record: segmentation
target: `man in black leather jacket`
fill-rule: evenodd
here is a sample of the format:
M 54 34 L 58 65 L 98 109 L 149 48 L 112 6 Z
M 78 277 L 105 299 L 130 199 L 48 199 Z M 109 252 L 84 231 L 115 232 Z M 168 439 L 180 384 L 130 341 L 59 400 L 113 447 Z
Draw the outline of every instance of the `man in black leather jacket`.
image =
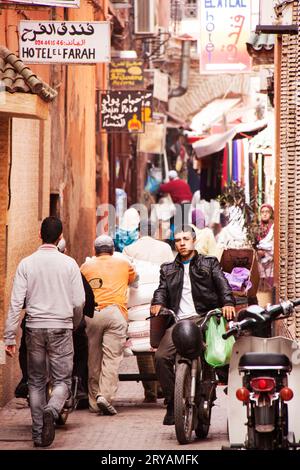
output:
M 175 230 L 175 248 L 179 252 L 174 262 L 161 264 L 159 286 L 154 293 L 151 305 L 151 315 L 157 315 L 163 306 L 174 311 L 178 320 L 189 319 L 198 323 L 208 311 L 218 307 L 222 309 L 223 315 L 230 321 L 235 315 L 235 301 L 230 287 L 223 273 L 217 258 L 200 255 L 195 251 L 194 246 L 196 235 L 192 227 L 184 226 Z M 167 413 L 162 424 L 169 425 L 174 425 L 174 384 L 175 380 L 174 367 L 176 351 L 172 339 L 172 326 L 166 330 L 155 355 L 157 376 L 162 388 L 167 404 Z

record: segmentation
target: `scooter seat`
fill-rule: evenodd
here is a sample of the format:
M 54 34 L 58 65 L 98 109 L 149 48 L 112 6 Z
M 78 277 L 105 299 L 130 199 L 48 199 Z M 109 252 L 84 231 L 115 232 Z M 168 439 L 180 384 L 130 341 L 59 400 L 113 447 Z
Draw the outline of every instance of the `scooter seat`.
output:
M 282 354 L 274 353 L 259 353 L 251 352 L 245 354 L 240 358 L 239 365 L 239 369 L 280 369 L 291 370 L 292 368 L 291 363 L 289 359 L 286 355 Z

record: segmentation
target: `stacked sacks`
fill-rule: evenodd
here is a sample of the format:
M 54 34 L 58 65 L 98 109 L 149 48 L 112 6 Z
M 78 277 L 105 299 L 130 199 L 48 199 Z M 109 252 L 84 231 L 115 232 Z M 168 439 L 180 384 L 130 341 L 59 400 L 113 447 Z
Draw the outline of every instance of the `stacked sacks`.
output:
M 145 319 L 150 316 L 150 305 L 153 295 L 159 284 L 159 280 L 160 266 L 156 264 L 146 261 L 135 260 L 134 263 L 138 276 L 138 280 L 130 286 L 128 302 L 128 339 L 126 346 L 135 352 L 145 352 L 154 351 L 150 344 L 150 321 Z

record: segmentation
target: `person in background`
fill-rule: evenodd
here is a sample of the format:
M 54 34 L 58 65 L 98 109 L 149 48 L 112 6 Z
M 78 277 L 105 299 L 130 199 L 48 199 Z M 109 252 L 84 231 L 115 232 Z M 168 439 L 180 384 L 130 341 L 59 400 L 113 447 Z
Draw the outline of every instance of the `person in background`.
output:
M 212 230 L 205 226 L 205 217 L 203 213 L 200 209 L 192 209 L 192 223 L 191 225 L 194 230 L 196 234 L 195 248 L 198 253 L 203 255 L 210 256 L 217 256 L 217 247 L 215 239 Z
M 125 247 L 131 244 L 138 239 L 139 235 L 138 228 L 140 221 L 140 217 L 138 211 L 134 208 L 128 208 L 124 213 L 120 220 L 119 225 L 116 230 L 114 241 L 115 249 L 118 252 L 122 252 Z
M 160 265 L 166 262 L 172 262 L 174 258 L 173 252 L 168 244 L 162 241 L 157 240 L 150 235 L 156 233 L 156 226 L 150 221 L 141 221 L 139 228 L 139 240 L 124 248 L 123 253 L 133 259 L 133 262 L 137 260 L 154 263 Z M 158 398 L 162 398 L 162 393 L 161 388 L 157 389 L 157 382 L 143 381 L 144 395 L 144 403 L 155 403 Z M 155 367 L 153 355 L 145 354 L 139 354 L 137 357 L 137 362 L 140 374 L 155 374 Z
M 123 250 L 123 254 L 124 254 L 134 259 L 145 261 L 149 261 L 152 263 L 161 264 L 165 262 L 170 262 L 174 260 L 174 256 L 172 251 L 169 245 L 163 241 L 157 240 L 154 237 L 156 232 L 156 228 L 154 224 L 150 221 L 144 221 L 142 220 L 139 225 L 138 232 L 139 230 L 139 239 L 130 245 L 126 246 Z
M 93 290 L 97 304 L 93 318 L 86 318 L 89 353 L 88 363 L 89 377 L 89 408 L 91 412 L 101 412 L 107 415 L 115 415 L 117 412 L 112 403 L 117 391 L 118 381 L 118 369 L 123 356 L 123 352 L 126 339 L 127 325 L 127 311 L 126 306 L 128 285 L 135 281 L 136 273 L 132 265 L 123 257 L 114 257 L 114 241 L 109 235 L 101 235 L 95 239 L 94 245 L 95 249 L 95 256 L 81 266 L 81 271 L 89 283 Z
M 62 223 L 57 217 L 46 217 L 41 224 L 40 235 L 43 243 L 35 253 L 25 258 L 19 263 L 14 280 L 9 311 L 7 317 L 4 335 L 6 353 L 10 356 L 14 356 L 16 349 L 16 334 L 21 311 L 26 300 L 26 311 L 27 315 L 25 327 L 26 340 L 29 396 L 32 421 L 32 436 L 35 447 L 47 447 L 53 442 L 55 435 L 55 422 L 71 392 L 73 361 L 73 346 L 72 331 L 80 322 L 85 299 L 84 290 L 79 268 L 75 260 L 59 252 L 57 248 L 57 244 L 62 236 Z M 49 375 L 52 377 L 52 394 L 47 404 L 46 398 L 46 387 Z
M 258 264 L 261 283 L 260 288 L 262 290 L 270 289 L 273 285 L 273 281 L 274 259 L 274 223 L 273 219 L 274 215 L 273 207 L 268 204 L 263 204 L 260 209 L 260 223 L 259 230 L 256 241 L 257 241 L 256 247 L 258 258 L 259 263 Z
M 159 188 L 159 192 L 164 193 L 168 193 L 171 197 L 174 204 L 177 204 L 175 218 L 175 223 L 187 223 L 192 197 L 192 193 L 190 188 L 187 182 L 179 178 L 177 172 L 174 170 L 170 170 L 168 174 L 170 181 L 166 183 L 161 184 Z M 179 216 L 179 211 L 181 211 L 181 215 L 182 217 L 181 222 L 178 220 Z
M 151 305 L 151 315 L 158 315 L 162 307 L 173 310 L 178 320 L 189 319 L 198 324 L 208 311 L 215 308 L 222 308 L 223 314 L 227 320 L 231 320 L 235 313 L 235 302 L 232 292 L 219 263 L 215 257 L 206 257 L 197 253 L 195 249 L 196 234 L 191 226 L 182 226 L 175 229 L 175 244 L 178 255 L 172 263 L 166 263 L 161 266 L 159 286 L 154 293 Z M 172 338 L 173 327 L 171 325 L 166 331 L 155 354 L 156 370 L 167 404 L 167 412 L 163 421 L 163 425 L 174 425 L 175 421 L 174 412 L 174 392 L 175 376 L 174 369 L 176 350 Z

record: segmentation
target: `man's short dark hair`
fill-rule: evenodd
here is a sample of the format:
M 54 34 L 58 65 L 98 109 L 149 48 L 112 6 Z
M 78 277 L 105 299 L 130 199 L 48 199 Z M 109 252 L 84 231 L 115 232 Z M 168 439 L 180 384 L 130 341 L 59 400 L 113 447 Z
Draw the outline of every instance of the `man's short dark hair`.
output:
M 96 255 L 98 255 L 103 253 L 107 254 L 111 254 L 112 255 L 114 251 L 114 247 L 108 246 L 102 245 L 104 246 L 99 247 L 95 247 L 95 251 Z
M 196 238 L 196 233 L 194 229 L 189 225 L 183 225 L 181 226 L 177 226 L 174 231 L 174 236 L 175 238 L 176 234 L 183 232 L 187 232 L 191 233 L 193 239 L 195 240 Z
M 52 244 L 56 242 L 62 233 L 63 229 L 62 223 L 61 220 L 56 217 L 52 216 L 46 218 L 42 221 L 41 228 L 41 237 L 44 243 L 48 243 Z

